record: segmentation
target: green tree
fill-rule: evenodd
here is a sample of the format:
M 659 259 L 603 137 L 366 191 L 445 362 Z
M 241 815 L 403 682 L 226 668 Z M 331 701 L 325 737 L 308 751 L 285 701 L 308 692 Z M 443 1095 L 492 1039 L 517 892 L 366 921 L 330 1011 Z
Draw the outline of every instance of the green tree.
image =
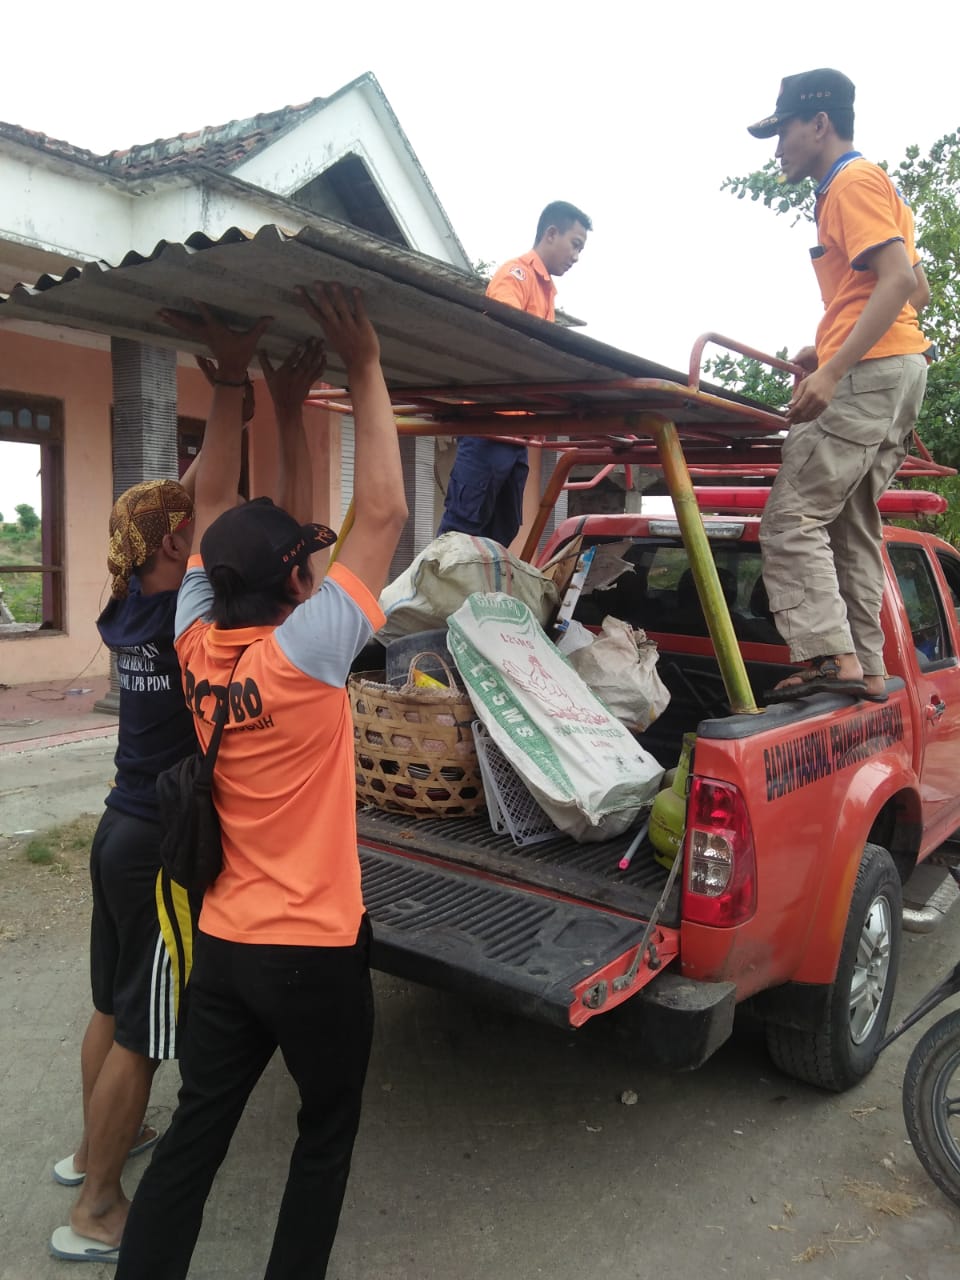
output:
M 918 146 L 909 146 L 905 158 L 895 167 L 883 164 L 915 213 L 917 228 L 917 244 L 931 291 L 931 302 L 921 317 L 924 333 L 938 345 L 939 357 L 930 367 L 925 401 L 918 423 L 918 433 L 936 458 L 947 465 L 960 467 L 960 130 L 941 137 L 923 157 Z M 737 198 L 761 201 L 777 215 L 792 215 L 794 224 L 801 219 L 813 220 L 814 188 L 810 180 L 790 187 L 779 183 L 779 165 L 771 159 L 761 169 L 742 177 L 727 177 L 720 186 Z M 732 369 L 712 371 L 726 385 L 744 389 L 749 372 L 741 360 Z
M 909 487 L 932 490 L 942 495 L 947 500 L 947 510 L 940 515 L 926 516 L 895 522 L 906 527 L 919 529 L 932 533 L 960 548 L 960 477 L 954 476 L 941 479 L 918 479 L 911 482 Z
M 32 506 L 26 503 L 16 504 L 15 508 L 18 518 L 18 525 L 23 534 L 30 536 L 35 532 L 40 524 L 40 518 Z
M 790 401 L 794 381 L 789 373 L 748 357 L 723 354 L 708 360 L 704 363 L 704 372 L 722 385 L 735 390 L 743 395 L 774 408 L 782 408 Z M 784 360 L 789 359 L 785 347 L 775 353 L 777 357 Z

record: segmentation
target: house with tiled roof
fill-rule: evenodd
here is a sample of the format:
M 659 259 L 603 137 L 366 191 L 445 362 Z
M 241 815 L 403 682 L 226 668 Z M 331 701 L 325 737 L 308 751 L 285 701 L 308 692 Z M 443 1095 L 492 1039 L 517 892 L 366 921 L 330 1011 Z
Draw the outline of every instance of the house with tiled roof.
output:
M 87 261 L 120 264 L 129 254 L 151 254 L 159 242 L 185 243 L 197 235 L 215 240 L 234 227 L 250 231 L 272 223 L 293 230 L 336 221 L 472 274 L 469 259 L 376 79 L 368 73 L 328 97 L 101 155 L 17 125 L 0 122 L 0 295 L 26 281 L 40 288 Z M 70 679 L 84 667 L 90 676 L 107 672 L 108 657 L 99 647 L 94 622 L 106 595 L 106 520 L 115 495 L 140 479 L 183 471 L 199 447 L 210 391 L 189 358 L 142 341 L 142 335 L 106 337 L 77 327 L 17 320 L 0 324 L 0 474 L 9 460 L 35 459 L 40 479 L 43 548 L 26 562 L 4 563 L 7 544 L 0 542 L 0 583 L 7 612 L 0 610 L 0 683 Z M 352 473 L 352 424 L 310 407 L 308 414 L 318 519 L 337 524 L 349 499 Z M 428 538 L 433 520 L 433 442 L 417 442 L 405 464 L 412 512 L 406 557 Z M 275 433 L 267 395 L 262 395 L 247 440 L 246 480 L 256 492 L 270 492 L 276 465 Z

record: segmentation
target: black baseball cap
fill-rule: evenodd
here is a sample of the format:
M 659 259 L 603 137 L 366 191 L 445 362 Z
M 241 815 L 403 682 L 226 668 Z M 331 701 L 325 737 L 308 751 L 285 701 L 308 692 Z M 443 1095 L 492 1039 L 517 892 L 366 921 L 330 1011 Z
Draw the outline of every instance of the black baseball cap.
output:
M 786 77 L 782 81 L 773 114 L 748 127 L 748 132 L 757 138 L 766 139 L 777 134 L 785 121 L 798 114 L 832 108 L 853 108 L 856 88 L 850 79 L 835 69 L 823 68 Z
M 211 524 L 202 536 L 200 550 L 205 570 L 209 573 L 220 567 L 230 568 L 238 575 L 248 590 L 256 591 L 280 582 L 295 566 L 303 564 L 309 555 L 334 543 L 338 535 L 322 523 L 301 525 L 289 514 L 267 498 L 259 498 L 224 512 Z

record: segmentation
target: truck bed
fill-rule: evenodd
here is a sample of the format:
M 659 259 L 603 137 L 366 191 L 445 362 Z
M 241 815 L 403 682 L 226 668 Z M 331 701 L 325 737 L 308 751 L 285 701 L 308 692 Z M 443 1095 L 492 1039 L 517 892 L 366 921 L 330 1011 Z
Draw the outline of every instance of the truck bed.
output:
M 654 848 L 647 840 L 639 847 L 627 871 L 619 871 L 618 862 L 634 838 L 632 832 L 601 843 L 582 844 L 560 834 L 544 843 L 518 847 L 509 836 L 494 834 L 486 818 L 417 819 L 364 806 L 357 811 L 358 846 L 395 850 L 452 867 L 462 867 L 486 876 L 646 919 L 657 903 L 667 879 L 667 870 L 653 859 Z M 679 925 L 679 885 L 675 883 L 660 919 L 664 925 Z

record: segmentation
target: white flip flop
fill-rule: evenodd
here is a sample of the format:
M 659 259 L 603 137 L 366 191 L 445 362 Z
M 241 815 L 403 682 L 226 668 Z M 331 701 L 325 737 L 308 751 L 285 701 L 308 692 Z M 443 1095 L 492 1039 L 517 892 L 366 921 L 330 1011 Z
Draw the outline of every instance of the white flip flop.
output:
M 50 1253 L 55 1257 L 63 1260 L 85 1262 L 116 1263 L 119 1255 L 119 1247 L 79 1235 L 69 1225 L 56 1228 L 49 1242 Z
M 77 1187 L 85 1181 L 85 1172 L 76 1170 L 74 1163 L 74 1153 L 55 1163 L 52 1170 L 53 1180 L 61 1185 L 69 1187 Z M 151 1126 L 144 1126 L 141 1130 L 140 1134 L 128 1154 L 128 1159 L 143 1153 L 155 1146 L 161 1136 L 158 1131 L 153 1130 L 152 1136 L 144 1138 L 143 1134 L 150 1131 Z

